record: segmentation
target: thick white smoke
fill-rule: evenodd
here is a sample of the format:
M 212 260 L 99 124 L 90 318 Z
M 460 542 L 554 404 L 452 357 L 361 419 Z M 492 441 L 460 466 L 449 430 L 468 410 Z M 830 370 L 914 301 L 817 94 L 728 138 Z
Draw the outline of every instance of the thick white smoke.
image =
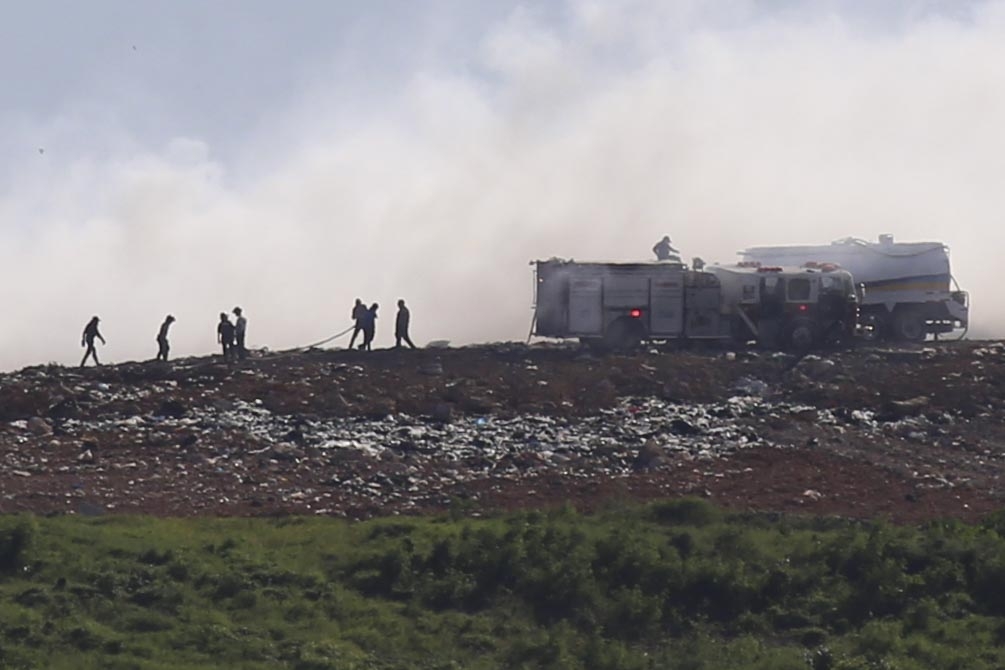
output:
M 100 315 L 108 346 L 99 352 L 108 361 L 153 358 L 155 333 L 165 314 L 174 313 L 173 353 L 181 355 L 214 351 L 217 314 L 241 304 L 250 320 L 250 346 L 288 347 L 319 339 L 348 325 L 353 297 L 382 304 L 376 343 L 389 344 L 396 298 L 405 297 L 413 311 L 413 340 L 449 339 L 456 343 L 523 338 L 530 324 L 530 259 L 551 257 L 648 259 L 653 242 L 667 232 L 685 255 L 728 261 L 745 245 L 815 242 L 892 232 L 900 240 L 942 240 L 952 247 L 955 276 L 973 296 L 973 336 L 1005 335 L 1005 311 L 995 300 L 1005 194 L 998 184 L 1005 157 L 1005 9 L 1000 3 L 975 5 L 958 17 L 931 11 L 874 22 L 833 13 L 825 6 L 797 12 L 765 11 L 750 3 L 716 13 L 681 2 L 571 2 L 547 16 L 519 7 L 450 59 L 424 58 L 362 104 L 343 76 L 321 77 L 241 143 L 240 159 L 217 159 L 213 137 L 179 137 L 155 147 L 119 128 L 115 119 L 76 109 L 22 122 L 4 133 L 36 135 L 57 143 L 35 156 L 6 159 L 0 199 L 0 292 L 7 318 L 0 334 L 0 369 L 48 361 L 76 364 L 80 331 L 92 314 Z

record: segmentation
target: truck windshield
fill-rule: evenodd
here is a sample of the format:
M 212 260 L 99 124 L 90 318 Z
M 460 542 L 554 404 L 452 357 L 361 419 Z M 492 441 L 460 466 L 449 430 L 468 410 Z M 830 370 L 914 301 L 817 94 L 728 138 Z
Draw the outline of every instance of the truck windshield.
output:
M 845 294 L 854 292 L 850 277 L 837 275 L 825 275 L 820 277 L 820 291 L 828 293 L 840 293 Z

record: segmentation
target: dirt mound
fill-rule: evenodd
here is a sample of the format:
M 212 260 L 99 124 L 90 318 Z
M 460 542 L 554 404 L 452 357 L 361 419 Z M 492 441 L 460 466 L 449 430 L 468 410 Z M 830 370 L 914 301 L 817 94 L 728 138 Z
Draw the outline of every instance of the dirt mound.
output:
M 233 366 L 208 358 L 79 369 L 46 365 L 0 376 L 0 473 L 5 481 L 0 511 L 244 515 L 296 513 L 362 516 L 458 508 L 471 512 L 569 502 L 584 510 L 613 501 L 701 494 L 732 508 L 806 512 L 910 521 L 939 517 L 976 518 L 1001 505 L 1005 439 L 1005 344 L 972 342 L 903 349 L 865 349 L 801 358 L 762 352 L 647 351 L 631 356 L 595 357 L 571 346 L 505 344 L 417 351 L 262 353 Z

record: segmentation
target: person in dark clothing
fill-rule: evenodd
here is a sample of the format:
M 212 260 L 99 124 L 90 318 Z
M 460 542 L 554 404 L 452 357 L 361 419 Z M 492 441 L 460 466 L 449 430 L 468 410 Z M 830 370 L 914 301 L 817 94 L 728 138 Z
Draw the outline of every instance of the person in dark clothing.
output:
M 398 299 L 398 311 L 396 316 L 395 333 L 396 343 L 395 348 L 401 348 L 403 340 L 410 348 L 415 349 L 416 347 L 409 337 L 410 312 L 403 299 Z
M 218 343 L 222 345 L 223 360 L 227 361 L 231 360 L 236 355 L 235 344 L 235 326 L 230 322 L 227 313 L 220 313 L 220 322 L 218 326 Z
M 375 322 L 377 318 L 377 313 L 379 305 L 377 303 L 373 303 L 370 308 L 366 310 L 362 320 L 363 343 L 357 348 L 368 351 L 372 350 L 372 344 L 375 334 Z
M 169 352 L 168 331 L 175 319 L 172 315 L 168 315 L 160 328 L 156 339 L 159 346 L 159 350 L 157 355 L 156 360 L 161 361 L 167 361 Z
M 98 316 L 94 316 L 85 327 L 82 335 L 81 346 L 86 348 L 85 354 L 81 362 L 80 367 L 84 367 L 89 356 L 93 357 L 95 364 L 100 366 L 94 343 L 95 338 L 100 339 L 103 345 L 107 344 L 105 340 L 98 330 L 98 325 L 100 320 Z
M 236 317 L 235 330 L 236 348 L 235 352 L 237 357 L 243 360 L 247 357 L 247 350 L 245 346 L 245 340 L 247 328 L 247 319 L 242 314 L 242 309 L 239 307 L 234 307 L 233 312 Z
M 671 244 L 670 236 L 665 236 L 653 246 L 653 251 L 656 255 L 658 260 L 673 260 L 680 262 L 679 252 Z
M 357 336 L 363 329 L 363 322 L 367 309 L 360 298 L 356 298 L 352 313 L 352 318 L 355 324 L 353 330 L 349 346 L 349 350 L 353 348 Z

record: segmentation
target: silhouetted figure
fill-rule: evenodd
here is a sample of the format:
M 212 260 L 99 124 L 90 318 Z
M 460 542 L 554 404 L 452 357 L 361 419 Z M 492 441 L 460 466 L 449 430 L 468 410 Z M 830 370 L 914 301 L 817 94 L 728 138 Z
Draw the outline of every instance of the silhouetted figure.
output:
M 412 349 L 416 348 L 409 336 L 410 312 L 403 299 L 398 299 L 398 311 L 396 316 L 395 331 L 396 344 L 394 348 L 401 348 L 403 340 Z
M 159 346 L 159 350 L 157 355 L 156 360 L 161 361 L 167 361 L 169 352 L 168 331 L 171 324 L 175 321 L 175 317 L 168 315 L 160 328 L 156 339 Z
M 247 350 L 245 346 L 245 340 L 247 328 L 247 320 L 242 314 L 242 309 L 239 307 L 234 307 L 233 312 L 236 317 L 235 329 L 236 349 L 237 357 L 243 360 L 247 357 Z
M 694 257 L 692 261 L 692 269 L 696 271 L 702 271 L 706 264 L 704 260 L 700 257 Z
M 352 318 L 355 324 L 349 346 L 349 350 L 353 348 L 357 336 L 363 329 L 363 323 L 367 309 L 360 298 L 356 298 L 352 313 Z
M 218 326 L 218 343 L 222 345 L 223 360 L 228 361 L 233 359 L 236 353 L 235 342 L 235 326 L 230 322 L 227 313 L 220 313 L 220 322 Z
M 93 357 L 95 364 L 100 366 L 94 343 L 95 338 L 100 339 L 103 345 L 107 344 L 97 328 L 100 320 L 98 316 L 94 316 L 85 327 L 82 335 L 81 346 L 87 346 L 85 354 L 81 362 L 80 367 L 84 367 L 89 356 Z
M 362 321 L 363 343 L 357 348 L 368 351 L 372 350 L 372 344 L 375 334 L 375 324 L 377 317 L 377 313 L 379 305 L 374 302 L 369 309 L 367 309 Z
M 671 244 L 671 240 L 669 236 L 664 236 L 661 240 L 654 245 L 653 250 L 658 260 L 672 260 L 680 262 L 679 252 Z

